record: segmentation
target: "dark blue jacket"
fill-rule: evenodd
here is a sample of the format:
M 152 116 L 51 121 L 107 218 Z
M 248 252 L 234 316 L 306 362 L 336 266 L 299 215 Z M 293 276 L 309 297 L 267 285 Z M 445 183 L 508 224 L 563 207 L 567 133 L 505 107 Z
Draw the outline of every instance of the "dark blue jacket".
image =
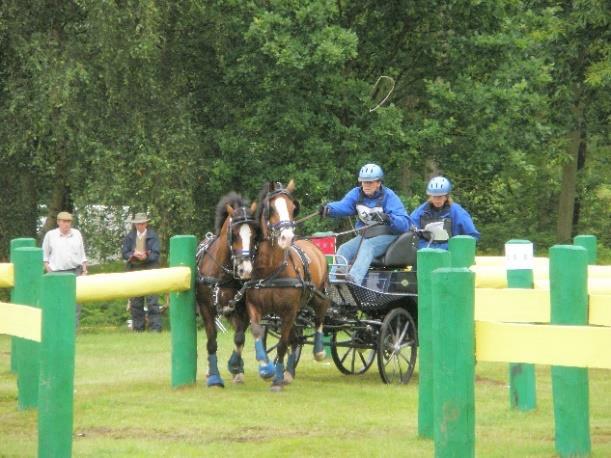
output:
M 427 201 L 416 209 L 410 216 L 417 228 L 422 229 L 421 220 L 424 215 L 426 219 L 441 219 L 450 217 L 451 221 L 451 236 L 462 235 L 468 235 L 472 236 L 478 241 L 480 237 L 480 233 L 476 228 L 469 213 L 457 203 L 453 203 L 449 205 L 445 205 L 441 209 L 437 210 Z M 448 249 L 448 242 L 432 242 L 429 247 L 432 248 Z M 428 241 L 420 239 L 419 242 L 419 248 L 427 247 Z
M 364 195 L 360 187 L 356 187 L 351 190 L 339 201 L 328 203 L 329 216 L 334 217 L 341 217 L 357 215 L 356 205 L 360 203 L 370 208 L 378 206 L 378 201 L 383 192 L 383 198 L 381 204 L 383 210 L 390 218 L 390 227 L 393 233 L 400 234 L 408 231 L 412 224 L 409 216 L 403 204 L 397 195 L 389 188 L 383 186 L 370 198 Z M 357 229 L 366 225 L 359 219 L 357 219 L 356 226 Z
M 136 261 L 130 261 L 135 251 L 137 234 L 135 229 L 129 232 L 124 239 L 122 249 L 122 255 L 124 260 L 128 261 L 127 266 L 128 270 L 134 270 L 155 268 L 159 266 L 160 250 L 160 241 L 155 231 L 147 227 L 147 230 L 145 240 L 145 248 L 148 258 L 144 262 Z

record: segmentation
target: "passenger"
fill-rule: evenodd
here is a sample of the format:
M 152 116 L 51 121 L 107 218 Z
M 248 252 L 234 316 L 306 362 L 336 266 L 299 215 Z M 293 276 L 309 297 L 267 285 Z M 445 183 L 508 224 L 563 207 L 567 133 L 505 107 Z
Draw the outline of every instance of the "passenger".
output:
M 431 179 L 427 185 L 426 192 L 429 196 L 428 200 L 416 209 L 410 216 L 412 220 L 418 229 L 422 229 L 428 224 L 432 222 L 443 222 L 449 237 L 460 235 L 470 235 L 479 241 L 480 233 L 476 228 L 469 213 L 462 207 L 453 201 L 450 195 L 452 189 L 452 185 L 448 179 L 442 176 L 438 176 Z M 434 248 L 448 249 L 448 241 L 441 241 L 437 242 L 433 240 L 429 246 L 429 241 L 421 238 L 419 241 L 419 248 L 427 247 Z
M 353 263 L 345 279 L 360 285 L 365 277 L 370 265 L 374 258 L 383 254 L 391 243 L 402 233 L 407 232 L 412 224 L 405 208 L 398 196 L 389 188 L 383 186 L 382 182 L 384 174 L 380 166 L 373 164 L 366 164 L 360 170 L 358 178 L 360 186 L 353 188 L 339 201 L 328 203 L 320 207 L 319 212 L 320 216 L 343 217 L 358 215 L 356 230 L 362 229 L 357 236 L 340 246 L 337 252 L 337 263 Z M 336 272 L 332 269 L 331 276 Z

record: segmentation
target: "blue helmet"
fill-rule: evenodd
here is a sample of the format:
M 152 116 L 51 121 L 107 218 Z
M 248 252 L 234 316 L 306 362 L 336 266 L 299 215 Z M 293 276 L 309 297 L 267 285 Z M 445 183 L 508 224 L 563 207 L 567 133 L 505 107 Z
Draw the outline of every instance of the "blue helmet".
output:
M 426 191 L 429 196 L 442 196 L 446 195 L 450 193 L 452 189 L 452 185 L 448 179 L 442 176 L 437 176 L 430 180 L 427 186 Z
M 383 180 L 384 174 L 381 167 L 375 164 L 365 164 L 360 170 L 358 178 L 359 182 L 366 181 L 370 181 Z

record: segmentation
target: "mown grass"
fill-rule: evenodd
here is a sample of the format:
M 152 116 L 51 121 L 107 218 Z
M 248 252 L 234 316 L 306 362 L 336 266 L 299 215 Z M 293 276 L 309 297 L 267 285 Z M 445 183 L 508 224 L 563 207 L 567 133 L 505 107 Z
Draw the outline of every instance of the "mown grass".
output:
M 199 336 L 199 366 L 197 386 L 176 390 L 170 387 L 170 334 L 134 334 L 118 331 L 100 334 L 82 333 L 77 336 L 73 453 L 77 457 L 131 456 L 233 456 L 238 457 L 287 456 L 292 457 L 315 456 L 351 457 L 390 456 L 429 457 L 434 455 L 433 442 L 417 438 L 417 376 L 406 386 L 387 386 L 382 384 L 374 366 L 365 376 L 356 378 L 341 375 L 331 362 L 314 363 L 308 347 L 298 367 L 298 379 L 281 393 L 270 393 L 268 384 L 256 376 L 252 338 L 248 337 L 246 356 L 246 384 L 233 386 L 224 367 L 232 347 L 230 334 L 221 335 L 219 352 L 226 389 L 207 389 L 202 382 L 206 370 L 204 338 Z M 507 365 L 503 364 L 478 364 L 476 391 L 476 455 L 483 457 L 554 457 L 554 430 L 549 367 L 537 367 L 538 408 L 535 412 L 521 413 L 509 410 L 506 382 Z M 10 372 L 10 338 L 0 335 L 0 456 L 35 456 L 37 447 L 36 411 L 17 411 L 15 378 Z M 611 456 L 611 379 L 609 371 L 590 370 L 591 436 L 594 457 Z

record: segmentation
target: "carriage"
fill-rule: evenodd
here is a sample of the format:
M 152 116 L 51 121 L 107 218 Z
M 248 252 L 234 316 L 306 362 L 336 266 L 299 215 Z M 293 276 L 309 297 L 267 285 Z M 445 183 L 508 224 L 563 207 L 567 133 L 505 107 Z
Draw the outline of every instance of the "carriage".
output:
M 328 257 L 331 269 L 336 268 L 336 275 L 330 275 L 330 285 L 326 292 L 332 303 L 325 316 L 324 331 L 327 350 L 338 370 L 347 375 L 362 375 L 376 362 L 382 382 L 389 384 L 407 384 L 413 373 L 417 356 L 417 284 L 415 267 L 418 236 L 414 231 L 402 235 L 392 243 L 384 255 L 374 260 L 362 285 L 351 283 L 342 270 L 344 263 L 335 264 L 335 235 L 309 237 Z M 313 343 L 313 311 L 304 306 L 298 314 L 295 327 L 296 349 L 296 365 L 304 345 Z M 265 327 L 264 343 L 268 354 L 275 350 L 280 328 L 280 319 L 272 315 L 262 320 Z

